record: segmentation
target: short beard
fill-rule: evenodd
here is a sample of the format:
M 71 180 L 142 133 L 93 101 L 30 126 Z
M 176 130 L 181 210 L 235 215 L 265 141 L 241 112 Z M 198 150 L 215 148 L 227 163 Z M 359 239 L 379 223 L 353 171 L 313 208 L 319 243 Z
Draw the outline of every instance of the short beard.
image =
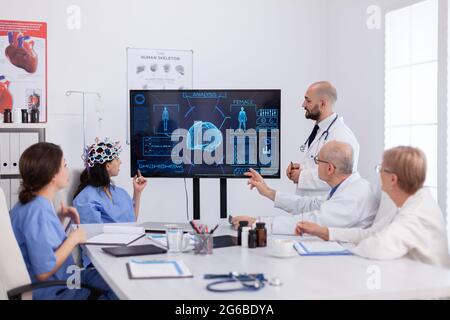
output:
M 309 119 L 317 121 L 319 120 L 321 116 L 321 112 L 317 103 L 313 108 L 310 113 L 309 111 L 305 109 L 306 110 L 305 117 L 307 119 Z

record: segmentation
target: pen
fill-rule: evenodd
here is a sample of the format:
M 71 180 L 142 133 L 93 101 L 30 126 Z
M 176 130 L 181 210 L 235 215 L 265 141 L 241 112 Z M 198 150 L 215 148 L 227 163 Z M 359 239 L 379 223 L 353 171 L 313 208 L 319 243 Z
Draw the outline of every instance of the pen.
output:
M 65 229 L 66 234 L 67 232 L 70 228 L 72 226 L 72 222 L 71 219 Z
M 217 229 L 219 225 L 218 224 L 211 230 L 210 234 L 213 234 L 216 229 Z
M 200 232 L 200 231 L 196 225 L 195 222 L 191 221 L 189 221 L 190 224 L 196 233 L 199 234 Z

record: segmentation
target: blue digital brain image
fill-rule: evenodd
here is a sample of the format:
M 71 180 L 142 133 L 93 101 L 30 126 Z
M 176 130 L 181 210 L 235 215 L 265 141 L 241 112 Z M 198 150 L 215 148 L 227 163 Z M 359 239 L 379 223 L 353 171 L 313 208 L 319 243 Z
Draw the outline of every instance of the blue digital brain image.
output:
M 187 142 L 187 146 L 189 150 L 201 150 L 209 152 L 212 152 L 218 148 L 222 143 L 223 139 L 221 131 L 212 123 L 210 122 L 197 121 L 190 127 L 188 131 Z M 212 130 L 213 137 L 211 142 L 203 141 L 204 133 L 208 130 Z

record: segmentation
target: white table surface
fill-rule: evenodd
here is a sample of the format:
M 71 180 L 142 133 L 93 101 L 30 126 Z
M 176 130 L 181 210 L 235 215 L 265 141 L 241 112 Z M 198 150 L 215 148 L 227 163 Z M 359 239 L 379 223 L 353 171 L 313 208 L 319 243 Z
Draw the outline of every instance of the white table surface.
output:
M 134 280 L 129 279 L 126 264 L 132 257 L 117 258 L 107 254 L 100 249 L 104 246 L 88 245 L 82 247 L 98 271 L 120 299 L 154 299 L 219 300 L 300 299 L 433 299 L 450 297 L 450 270 L 440 269 L 405 258 L 391 261 L 374 261 L 355 256 L 296 256 L 289 258 L 278 258 L 270 256 L 270 242 L 276 238 L 289 238 L 291 237 L 274 235 L 269 238 L 269 247 L 252 249 L 236 247 L 214 249 L 213 255 L 196 255 L 192 252 L 186 253 L 139 256 L 139 259 L 153 260 L 170 259 L 181 259 L 193 273 L 194 278 L 172 279 L 156 279 Z M 277 287 L 268 285 L 256 292 L 213 293 L 207 290 L 206 285 L 212 281 L 203 279 L 204 273 L 221 274 L 233 271 L 248 273 L 263 273 L 267 279 L 278 277 L 283 284 Z M 380 289 L 371 289 L 369 284 L 371 275 L 369 266 L 378 266 L 380 271 Z M 83 225 L 90 236 L 100 233 L 103 225 Z M 214 234 L 237 234 L 229 226 L 221 226 Z M 151 239 L 143 238 L 132 245 L 155 244 Z

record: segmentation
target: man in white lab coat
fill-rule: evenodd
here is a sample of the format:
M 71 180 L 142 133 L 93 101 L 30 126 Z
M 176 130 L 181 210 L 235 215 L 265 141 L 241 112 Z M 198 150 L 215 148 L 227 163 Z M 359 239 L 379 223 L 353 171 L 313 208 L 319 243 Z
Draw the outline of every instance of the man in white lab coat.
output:
M 397 147 L 385 151 L 382 164 L 376 168 L 380 174 L 383 192 L 382 200 L 373 225 L 368 229 L 354 228 L 334 228 L 325 224 L 321 225 L 306 221 L 297 224 L 296 234 L 302 234 L 306 233 L 320 237 L 325 240 L 351 242 L 358 245 L 352 250 L 355 254 L 368 258 L 383 260 L 399 258 L 405 256 L 415 260 L 441 267 L 450 268 L 450 262 L 445 219 L 438 205 L 427 188 L 423 187 L 426 176 L 426 157 L 421 150 L 411 147 Z
M 262 176 L 252 169 L 246 174 L 249 178 L 248 184 L 253 188 L 257 188 L 260 194 L 274 201 L 275 207 L 283 209 L 292 215 L 269 217 L 261 217 L 257 218 L 244 216 L 235 217 L 232 221 L 236 227 L 240 221 L 247 221 L 252 224 L 259 220 L 267 224 L 273 234 L 295 234 L 296 224 L 300 221 L 305 220 L 328 226 L 339 227 L 356 227 L 365 228 L 371 225 L 378 206 L 378 202 L 369 182 L 364 179 L 357 173 L 353 173 L 353 153 L 351 145 L 341 142 L 329 141 L 320 151 L 315 160 L 318 165 L 318 176 L 330 186 L 331 190 L 327 196 L 293 196 L 274 190 L 267 186 Z
M 353 172 L 357 172 L 357 165 L 359 157 L 359 144 L 353 133 L 344 123 L 343 118 L 334 113 L 333 109 L 337 99 L 337 92 L 334 86 L 330 83 L 326 81 L 321 81 L 313 84 L 308 88 L 302 106 L 305 110 L 305 118 L 317 121 L 311 133 L 304 143 L 300 148 L 300 163 L 290 164 L 286 171 L 288 178 L 296 184 L 296 195 L 306 196 L 325 195 L 330 191 L 330 186 L 319 178 L 317 168 L 314 159 L 318 154 L 323 145 L 329 141 L 340 141 L 350 144 L 353 150 Z

